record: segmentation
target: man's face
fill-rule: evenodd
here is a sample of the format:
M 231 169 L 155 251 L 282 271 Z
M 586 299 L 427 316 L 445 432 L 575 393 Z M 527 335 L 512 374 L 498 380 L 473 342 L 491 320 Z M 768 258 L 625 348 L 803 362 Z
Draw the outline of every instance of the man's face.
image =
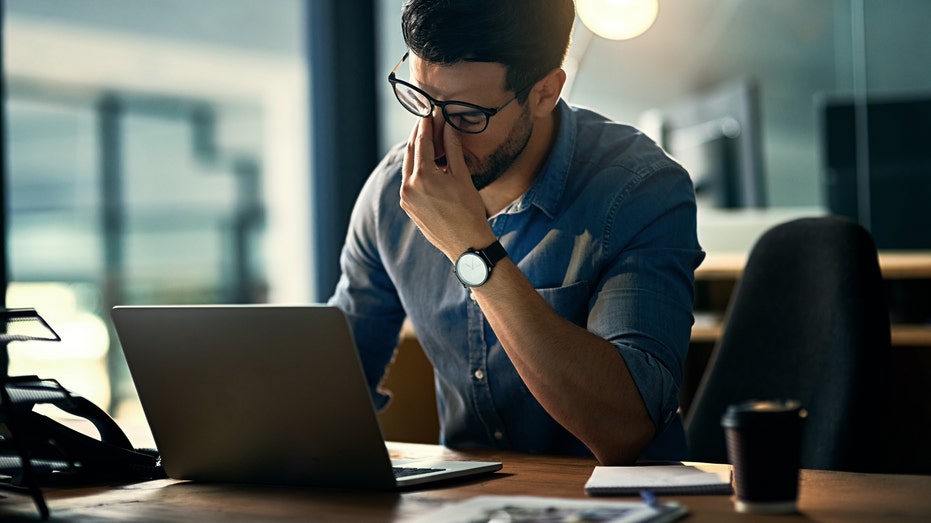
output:
M 505 174 L 522 152 L 530 139 L 533 125 L 528 111 L 515 100 L 507 105 L 489 119 L 487 128 L 479 134 L 459 133 L 464 159 L 477 189 L 481 190 Z M 498 63 L 462 62 L 452 65 L 439 65 L 422 60 L 411 53 L 410 60 L 411 82 L 438 100 L 445 101 L 462 101 L 488 108 L 499 107 L 513 97 L 515 93 L 505 88 L 506 68 Z M 447 124 L 439 107 L 433 113 L 433 138 L 437 164 L 444 168 L 446 163 L 446 152 L 443 143 L 443 129 Z

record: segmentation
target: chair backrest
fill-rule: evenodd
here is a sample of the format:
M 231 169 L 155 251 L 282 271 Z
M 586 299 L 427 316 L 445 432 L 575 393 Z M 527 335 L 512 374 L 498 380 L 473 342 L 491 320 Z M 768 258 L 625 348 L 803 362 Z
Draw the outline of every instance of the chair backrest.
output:
M 802 468 L 864 471 L 877 470 L 879 456 L 883 453 L 880 436 L 885 414 L 890 362 L 890 329 L 886 297 L 875 246 L 869 233 L 856 223 L 837 217 L 800 218 L 774 227 L 763 234 L 754 246 L 726 311 L 724 331 L 715 348 L 685 422 L 692 460 L 726 463 L 727 457 L 721 417 L 728 405 L 752 399 L 799 399 L 808 412 L 803 441 Z

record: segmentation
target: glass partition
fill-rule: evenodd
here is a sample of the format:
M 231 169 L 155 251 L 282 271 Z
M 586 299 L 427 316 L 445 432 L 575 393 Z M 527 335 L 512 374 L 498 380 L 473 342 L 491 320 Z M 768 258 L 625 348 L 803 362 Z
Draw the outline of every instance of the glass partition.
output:
M 310 295 L 308 146 L 307 77 L 302 35 L 303 9 L 300 0 L 257 2 L 250 0 L 127 2 L 119 0 L 80 0 L 63 4 L 52 0 L 10 0 L 5 2 L 4 51 L 6 102 L 8 252 L 10 272 L 7 306 L 36 308 L 62 335 L 60 344 L 10 345 L 10 374 L 57 378 L 68 388 L 117 413 L 124 404 L 136 409 L 135 396 L 109 316 L 110 307 L 120 304 L 305 302 Z

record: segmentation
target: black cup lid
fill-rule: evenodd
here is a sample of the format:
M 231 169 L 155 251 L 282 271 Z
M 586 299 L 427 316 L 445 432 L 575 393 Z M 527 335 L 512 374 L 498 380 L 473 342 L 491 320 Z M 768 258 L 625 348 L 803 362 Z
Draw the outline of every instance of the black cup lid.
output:
M 741 427 L 764 421 L 774 421 L 798 419 L 807 417 L 807 413 L 802 407 L 800 402 L 796 400 L 753 400 L 729 406 L 722 418 L 722 427 Z

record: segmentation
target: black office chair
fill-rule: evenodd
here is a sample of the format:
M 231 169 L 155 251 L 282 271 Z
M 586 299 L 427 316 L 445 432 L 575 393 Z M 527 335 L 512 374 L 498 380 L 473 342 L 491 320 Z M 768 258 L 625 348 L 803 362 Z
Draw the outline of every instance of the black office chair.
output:
M 802 468 L 834 470 L 873 471 L 881 468 L 882 438 L 890 362 L 890 328 L 887 303 L 876 248 L 869 233 L 856 223 L 837 217 L 800 218 L 774 227 L 763 234 L 753 248 L 727 309 L 723 334 L 715 348 L 686 419 L 687 436 L 693 461 L 727 462 L 721 418 L 728 405 L 747 400 L 799 399 L 808 412 L 803 439 Z

